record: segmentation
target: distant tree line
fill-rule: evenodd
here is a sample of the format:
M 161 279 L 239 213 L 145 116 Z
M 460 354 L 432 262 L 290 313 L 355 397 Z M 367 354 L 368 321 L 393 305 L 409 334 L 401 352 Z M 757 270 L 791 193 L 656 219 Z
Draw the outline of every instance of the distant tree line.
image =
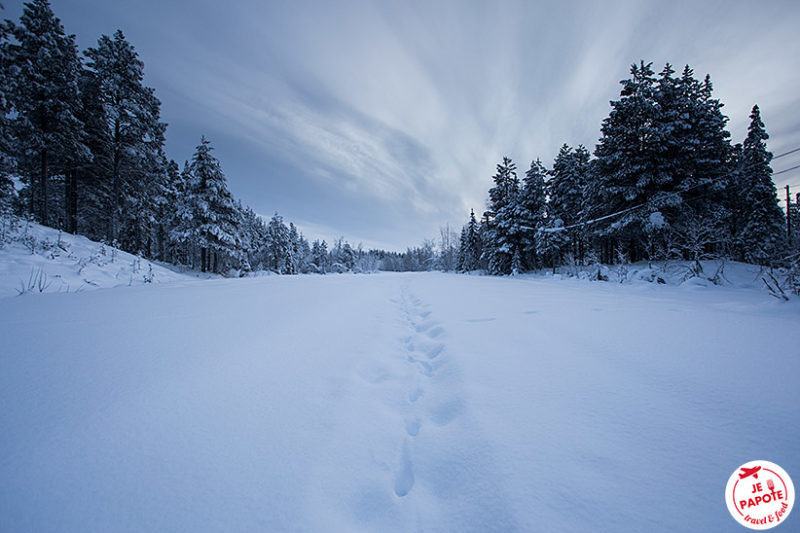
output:
M 688 65 L 678 77 L 668 63 L 657 76 L 649 64 L 632 65 L 630 79 L 623 80 L 619 99 L 611 102 L 611 112 L 601 125 L 602 135 L 592 156 L 583 145 L 573 149 L 564 143 L 549 170 L 536 158 L 520 180 L 515 164 L 506 156 L 498 166 L 489 195 L 488 208 L 477 221 L 473 211 L 462 230 L 457 259 L 458 270 L 467 271 L 484 269 L 495 275 L 569 264 L 614 263 L 674 258 L 697 261 L 712 258 L 729 258 L 764 265 L 779 263 L 798 251 L 800 240 L 787 241 L 786 218 L 779 205 L 766 144 L 768 137 L 757 105 L 752 108 L 747 136 L 742 144 L 732 145 L 720 101 L 713 97 L 710 76 L 698 81 Z

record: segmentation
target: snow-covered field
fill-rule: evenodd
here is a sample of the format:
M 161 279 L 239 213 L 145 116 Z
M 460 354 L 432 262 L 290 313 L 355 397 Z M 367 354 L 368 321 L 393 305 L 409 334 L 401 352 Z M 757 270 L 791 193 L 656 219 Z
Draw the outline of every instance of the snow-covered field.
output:
M 740 464 L 759 458 L 777 462 L 800 482 L 800 350 L 797 335 L 800 313 L 797 302 L 781 303 L 760 291 L 686 285 L 680 287 L 529 278 L 503 278 L 427 273 L 277 277 L 229 280 L 186 281 L 66 294 L 27 295 L 0 299 L 0 531 L 732 531 L 740 528 L 728 514 L 723 495 L 727 479 Z M 790 516 L 783 529 L 797 528 L 798 516 Z

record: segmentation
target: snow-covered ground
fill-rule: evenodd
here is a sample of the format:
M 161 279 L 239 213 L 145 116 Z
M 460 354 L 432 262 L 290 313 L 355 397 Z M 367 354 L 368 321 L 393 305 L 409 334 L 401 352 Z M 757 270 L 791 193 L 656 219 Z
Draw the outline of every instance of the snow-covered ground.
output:
M 127 288 L 5 298 L 0 304 L 0 531 L 731 531 L 739 528 L 728 514 L 723 495 L 727 479 L 740 464 L 759 458 L 774 461 L 800 481 L 800 352 L 797 337 L 800 310 L 796 302 L 782 303 L 759 291 L 693 285 L 621 284 L 534 278 L 504 278 L 426 273 L 279 277 L 181 282 Z M 783 529 L 796 528 L 798 516 L 790 516 Z
M 158 264 L 83 237 L 61 232 L 55 229 L 15 218 L 0 216 L 0 298 L 25 294 L 61 292 L 80 292 L 91 289 L 138 285 L 190 279 L 190 277 Z

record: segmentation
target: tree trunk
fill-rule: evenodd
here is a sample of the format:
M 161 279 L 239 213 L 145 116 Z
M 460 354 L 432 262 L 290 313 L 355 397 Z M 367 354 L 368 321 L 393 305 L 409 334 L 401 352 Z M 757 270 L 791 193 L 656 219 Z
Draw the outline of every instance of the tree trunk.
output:
M 119 149 L 121 133 L 119 119 L 115 123 L 114 150 L 114 154 L 112 180 L 112 195 L 110 203 L 111 212 L 110 217 L 111 234 L 110 239 L 113 243 L 117 239 L 119 231 L 119 224 L 118 215 L 120 199 L 120 161 L 121 157 Z
M 71 171 L 66 171 L 65 175 L 64 192 L 63 204 L 64 206 L 64 228 L 68 233 L 72 233 L 71 228 L 71 221 L 70 217 L 71 213 L 70 209 L 71 203 Z
M 77 193 L 77 169 L 74 168 L 67 171 L 67 181 L 65 185 L 65 203 L 66 225 L 66 230 L 70 233 L 77 234 L 77 208 L 78 204 Z
M 48 191 L 47 187 L 48 183 L 48 164 L 47 149 L 43 148 L 41 151 L 41 174 L 40 178 L 42 195 L 41 214 L 41 222 L 44 226 L 48 225 Z
M 29 179 L 29 210 L 31 217 L 35 217 L 36 212 L 35 211 L 35 193 L 36 187 L 35 180 L 32 175 Z
M 206 262 L 207 250 L 204 246 L 201 249 L 201 270 L 202 272 L 206 272 Z

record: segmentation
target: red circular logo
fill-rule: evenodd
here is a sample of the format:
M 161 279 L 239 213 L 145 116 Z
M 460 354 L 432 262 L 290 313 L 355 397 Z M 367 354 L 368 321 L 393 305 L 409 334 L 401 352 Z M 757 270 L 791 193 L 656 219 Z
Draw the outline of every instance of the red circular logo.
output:
M 794 502 L 794 489 L 791 478 L 781 467 L 768 461 L 758 460 L 749 462 L 739 467 L 729 478 L 725 494 L 727 506 L 732 516 L 741 524 L 749 528 L 759 530 L 769 529 L 780 524 L 788 517 Z

